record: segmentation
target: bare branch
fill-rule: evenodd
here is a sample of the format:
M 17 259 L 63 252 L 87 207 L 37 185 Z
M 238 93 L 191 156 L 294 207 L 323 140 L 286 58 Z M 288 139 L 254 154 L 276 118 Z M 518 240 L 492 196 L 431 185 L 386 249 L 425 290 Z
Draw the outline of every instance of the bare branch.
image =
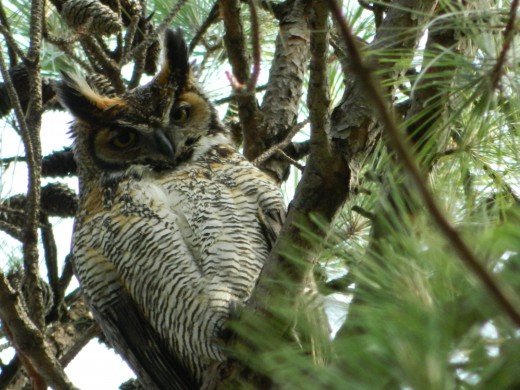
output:
M 274 154 L 283 150 L 287 146 L 291 143 L 292 138 L 305 126 L 309 123 L 309 120 L 307 119 L 293 127 L 284 140 L 277 144 L 271 147 L 255 159 L 253 162 L 254 165 L 259 165 L 264 162 Z
M 20 298 L 20 294 L 15 292 L 11 287 L 6 279 L 4 274 L 0 272 L 0 316 L 5 327 L 9 329 L 10 336 L 13 343 L 18 352 L 22 355 L 43 378 L 47 384 L 58 390 L 64 390 L 75 389 L 67 377 L 56 358 L 49 352 L 42 334 L 32 321 L 27 317 Z
M 158 27 L 155 32 L 150 34 L 140 43 L 136 46 L 131 51 L 127 51 L 125 56 L 120 60 L 120 64 L 122 65 L 126 64 L 131 61 L 134 57 L 139 51 L 149 47 L 157 38 L 159 36 L 168 28 L 172 21 L 188 0 L 178 0 L 176 4 L 172 8 L 168 14 L 161 23 Z
M 240 9 L 240 0 L 222 0 L 220 9 L 224 23 L 226 32 L 224 36 L 224 42 L 228 58 L 232 68 L 233 76 L 232 85 L 238 106 L 238 110 L 243 137 L 244 151 L 245 156 L 250 159 L 257 157 L 248 152 L 254 143 L 258 144 L 257 132 L 260 114 L 254 92 L 244 87 L 250 83 L 250 62 L 246 50 L 246 44 Z M 251 39 L 258 39 L 254 37 Z
M 207 17 L 197 31 L 193 38 L 189 44 L 188 49 L 189 53 L 191 54 L 204 35 L 212 24 L 216 23 L 218 19 L 219 15 L 219 1 L 215 1 L 215 2 Z
M 32 297 L 27 303 L 29 315 L 34 323 L 39 329 L 43 329 L 45 322 L 45 313 L 42 289 L 39 279 L 38 229 L 40 216 L 41 174 L 41 144 L 40 140 L 41 118 L 43 112 L 42 81 L 40 70 L 40 51 L 41 47 L 44 16 L 44 0 L 36 0 L 31 2 L 31 7 L 29 47 L 25 61 L 29 78 L 30 97 L 26 116 L 27 122 L 27 135 L 22 127 L 22 137 L 26 154 L 29 175 L 27 196 L 26 223 L 24 227 L 24 241 L 23 245 L 25 278 L 28 294 Z
M 133 16 L 128 27 L 127 26 L 127 31 L 124 38 L 124 44 L 121 49 L 121 58 L 123 58 L 126 52 L 126 51 L 130 50 L 134 41 L 140 20 L 140 16 L 138 15 L 134 15 L 136 16 Z
M 22 229 L 5 221 L 0 221 L 0 230 L 6 233 L 12 237 L 13 238 L 21 242 L 23 242 L 23 238 Z
M 297 168 L 302 172 L 304 171 L 305 167 L 305 166 L 301 164 L 296 160 L 294 159 L 282 150 L 279 150 L 278 152 L 282 158 L 283 158 L 291 164 L 295 166 Z
M 64 38 L 58 37 L 49 32 L 45 23 L 43 26 L 43 36 L 45 40 L 54 45 L 65 53 L 67 56 L 69 58 L 80 66 L 89 73 L 94 72 L 91 66 L 74 53 L 72 46 L 72 44 L 79 41 L 82 35 L 78 34 L 75 34 L 68 38 Z
M 512 0 L 509 18 L 506 26 L 504 32 L 504 40 L 503 45 L 495 66 L 491 74 L 491 91 L 495 91 L 498 87 L 499 82 L 503 72 L 503 68 L 505 64 L 507 52 L 510 50 L 513 39 L 515 35 L 516 31 L 515 25 L 517 12 L 519 4 L 519 0 Z
M 106 55 L 104 51 L 92 37 L 85 35 L 81 38 L 81 42 L 90 59 L 95 67 L 96 62 L 100 64 L 104 72 L 103 73 L 109 78 L 117 92 L 120 93 L 124 92 L 125 87 L 120 74 L 120 69 L 117 63 Z
M 236 94 L 235 96 L 234 94 L 214 101 L 213 102 L 214 105 L 219 105 L 231 102 L 236 99 Z M 267 89 L 267 85 L 256 86 L 255 93 L 256 93 L 264 91 Z
M 41 227 L 40 227 L 44 253 L 44 257 L 47 270 L 49 284 L 54 296 L 58 290 L 59 286 L 58 267 L 58 263 L 57 248 L 53 230 L 52 225 L 49 221 L 47 215 L 42 214 L 41 219 Z
M 5 14 L 2 6 L 0 6 L 0 17 L 2 18 L 0 26 L 0 31 L 4 36 L 7 43 L 8 52 L 10 60 L 10 67 L 13 67 L 18 64 L 18 57 L 22 58 L 25 57 L 25 53 L 21 49 L 12 35 L 6 20 L 5 24 L 4 22 Z

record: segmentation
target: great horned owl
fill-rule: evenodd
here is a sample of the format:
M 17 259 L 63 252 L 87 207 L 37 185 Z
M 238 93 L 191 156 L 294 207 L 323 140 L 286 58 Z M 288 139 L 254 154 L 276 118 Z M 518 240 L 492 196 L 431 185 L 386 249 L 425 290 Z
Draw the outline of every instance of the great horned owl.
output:
M 227 129 L 223 127 L 214 108 L 191 77 L 186 46 L 181 33 L 167 30 L 164 37 L 165 59 L 162 69 L 150 83 L 117 96 L 103 96 L 77 77 L 65 75 L 58 89 L 61 102 L 76 116 L 71 131 L 75 156 L 79 168 L 80 204 L 75 223 L 72 247 L 74 269 L 94 315 L 109 341 L 131 366 L 146 389 L 188 389 L 200 387 L 206 369 L 214 363 L 223 361 L 225 357 L 217 342 L 232 307 L 248 299 L 284 219 L 285 207 L 277 185 L 267 176 L 242 157 L 232 146 Z

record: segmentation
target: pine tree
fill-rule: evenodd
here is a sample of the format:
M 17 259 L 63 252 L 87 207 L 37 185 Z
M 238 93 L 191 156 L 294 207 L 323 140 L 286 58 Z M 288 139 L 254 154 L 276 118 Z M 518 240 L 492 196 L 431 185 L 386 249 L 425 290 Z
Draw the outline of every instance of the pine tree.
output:
M 514 388 L 520 385 L 516 369 L 520 361 L 520 206 L 520 166 L 518 80 L 517 0 L 374 0 L 215 1 L 73 0 L 13 1 L 0 3 L 0 113 L 4 126 L 0 138 L 4 146 L 10 133 L 22 143 L 19 151 L 1 148 L 0 248 L 4 259 L 0 265 L 0 316 L 4 346 L 14 357 L 0 364 L 0 388 L 74 389 L 63 369 L 91 339 L 103 339 L 77 289 L 71 288 L 72 267 L 56 233 L 62 220 L 71 220 L 76 212 L 75 164 L 68 144 L 55 144 L 55 152 L 42 154 L 42 126 L 60 107 L 53 88 L 62 70 L 87 75 L 91 84 L 108 96 L 142 84 L 160 65 L 160 34 L 169 26 L 181 27 L 188 41 L 195 74 L 220 111 L 242 153 L 281 184 L 290 205 L 287 219 L 249 303 L 229 325 L 235 336 L 227 348 L 232 360 L 211 377 L 217 388 L 373 389 L 378 388 Z M 325 304 L 332 330 L 330 337 L 321 337 L 320 304 Z M 303 291 L 314 278 L 320 295 Z M 120 388 L 136 388 L 133 381 Z

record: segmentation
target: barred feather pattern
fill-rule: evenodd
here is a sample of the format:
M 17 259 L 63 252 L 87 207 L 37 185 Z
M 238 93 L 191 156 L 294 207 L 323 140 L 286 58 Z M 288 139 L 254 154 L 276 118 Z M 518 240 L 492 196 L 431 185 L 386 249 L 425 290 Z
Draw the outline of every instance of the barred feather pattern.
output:
M 61 11 L 61 15 L 68 25 L 77 30 L 84 30 L 83 32 L 99 33 L 105 35 L 111 35 L 116 33 L 121 30 L 122 24 L 118 15 L 109 7 L 96 0 L 67 0 L 63 6 Z
M 155 171 L 144 166 L 131 166 L 121 177 L 115 178 L 106 172 L 100 183 L 112 183 L 113 190 L 103 190 L 95 182 L 82 186 L 81 211 L 76 220 L 73 248 L 76 271 L 85 294 L 96 299 L 89 299 L 99 323 L 103 324 L 103 316 L 117 298 L 119 282 L 143 311 L 144 316 L 190 373 L 201 383 L 205 371 L 212 362 L 220 362 L 226 359 L 218 343 L 232 306 L 246 301 L 250 295 L 272 244 L 266 237 L 266 229 L 278 233 L 285 215 L 285 207 L 277 185 L 235 151 L 230 145 L 221 144 L 212 146 L 196 160 L 180 166 L 172 171 Z M 91 207 L 100 203 L 104 206 Z
M 87 83 L 96 91 L 100 94 L 109 97 L 115 97 L 117 94 L 115 89 L 109 79 L 105 75 L 98 73 L 92 73 L 86 77 Z

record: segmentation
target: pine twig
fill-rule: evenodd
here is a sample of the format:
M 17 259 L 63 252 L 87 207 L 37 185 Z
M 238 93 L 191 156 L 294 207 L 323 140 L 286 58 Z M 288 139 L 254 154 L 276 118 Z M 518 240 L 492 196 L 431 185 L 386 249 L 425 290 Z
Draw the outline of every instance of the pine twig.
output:
M 236 97 L 233 93 L 232 95 L 213 101 L 214 106 L 215 105 L 219 105 L 223 104 L 228 103 L 236 99 Z M 255 93 L 256 93 L 264 91 L 267 89 L 267 85 L 256 86 Z
M 219 1 L 215 1 L 215 2 L 207 17 L 199 28 L 189 44 L 188 48 L 188 52 L 191 54 L 211 25 L 215 23 L 218 19 L 219 15 Z
M 291 157 L 282 150 L 279 150 L 278 152 L 283 158 L 302 172 L 304 171 L 305 167 L 305 166 L 301 164 L 297 161 Z
M 278 152 L 281 152 L 284 148 L 290 144 L 293 137 L 305 126 L 309 123 L 309 119 L 307 119 L 293 127 L 287 135 L 285 139 L 279 143 L 271 147 L 259 156 L 254 160 L 253 159 L 253 164 L 257 166 L 261 165 L 263 163 L 273 155 Z
M 512 0 L 509 18 L 506 26 L 504 32 L 504 40 L 502 48 L 494 68 L 491 75 L 491 91 L 495 91 L 497 89 L 502 75 L 507 53 L 511 49 L 511 44 L 515 35 L 515 25 L 517 12 L 519 4 L 519 0 Z
M 4 22 L 2 19 L 2 24 L 0 24 L 0 31 L 4 37 L 7 43 L 8 52 L 10 61 L 10 68 L 18 64 L 18 59 L 25 57 L 25 53 L 21 49 L 12 35 L 8 24 L 4 24 Z M 5 15 L 1 6 L 0 9 L 1 11 L 0 16 Z
M 149 46 L 159 36 L 167 29 L 171 22 L 182 8 L 188 0 L 179 0 L 172 8 L 168 14 L 157 28 L 154 33 L 151 34 L 130 51 L 125 54 L 120 61 L 121 66 L 126 64 L 141 50 L 143 50 Z

